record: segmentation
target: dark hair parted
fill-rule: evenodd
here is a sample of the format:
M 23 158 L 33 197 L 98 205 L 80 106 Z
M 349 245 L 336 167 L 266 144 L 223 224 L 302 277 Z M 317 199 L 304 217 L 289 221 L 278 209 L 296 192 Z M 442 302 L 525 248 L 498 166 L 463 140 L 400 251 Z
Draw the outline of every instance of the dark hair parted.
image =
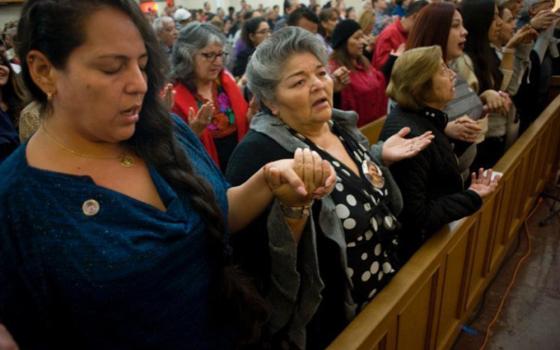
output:
M 124 143 L 147 163 L 153 165 L 157 170 L 174 189 L 188 197 L 193 207 L 205 222 L 208 241 L 209 261 L 218 267 L 218 276 L 212 279 L 210 292 L 215 293 L 212 298 L 213 318 L 217 321 L 223 321 L 228 318 L 251 321 L 243 325 L 236 323 L 245 339 L 255 336 L 255 330 L 258 329 L 256 319 L 264 317 L 260 301 L 253 292 L 253 288 L 247 285 L 235 267 L 230 265 L 226 239 L 224 234 L 226 230 L 223 215 L 219 208 L 213 191 L 208 182 L 196 174 L 190 161 L 174 136 L 172 120 L 159 95 L 166 81 L 167 63 L 154 32 L 135 2 L 131 0 L 31 0 L 24 4 L 18 28 L 17 50 L 22 63 L 23 79 L 34 99 L 44 106 L 47 102 L 46 95 L 32 80 L 26 58 L 31 49 L 42 52 L 56 69 L 64 69 L 73 51 L 86 41 L 85 23 L 92 14 L 103 8 L 113 8 L 127 15 L 137 28 L 144 42 L 148 57 L 148 62 L 145 69 L 148 87 L 134 135 Z
M 409 17 L 419 12 L 426 6 L 429 4 L 426 0 L 417 0 L 409 4 L 405 11 L 405 17 Z
M 414 25 L 409 34 L 406 45 L 406 50 L 419 47 L 437 45 L 441 47 L 444 61 L 448 61 L 447 54 L 447 46 L 453 18 L 456 8 L 454 4 L 446 2 L 429 4 L 419 12 Z
M 292 12 L 288 17 L 286 23 L 289 26 L 297 26 L 302 17 L 309 21 L 318 25 L 320 24 L 319 21 L 319 17 L 312 11 L 306 7 L 300 7 Z
M 479 82 L 479 91 L 482 92 L 488 89 L 493 89 L 501 85 L 502 75 L 498 68 L 495 56 L 494 51 L 490 45 L 488 34 L 494 18 L 495 8 L 496 4 L 494 0 L 464 0 L 460 6 L 463 17 L 464 26 L 469 34 L 465 46 L 465 51 L 469 56 L 473 62 L 475 74 Z
M 261 23 L 266 22 L 266 19 L 263 17 L 256 17 L 248 20 L 244 22 L 242 29 L 241 35 L 241 39 L 250 47 L 255 47 L 253 43 L 250 38 L 251 33 L 252 34 L 254 35 L 257 31 Z

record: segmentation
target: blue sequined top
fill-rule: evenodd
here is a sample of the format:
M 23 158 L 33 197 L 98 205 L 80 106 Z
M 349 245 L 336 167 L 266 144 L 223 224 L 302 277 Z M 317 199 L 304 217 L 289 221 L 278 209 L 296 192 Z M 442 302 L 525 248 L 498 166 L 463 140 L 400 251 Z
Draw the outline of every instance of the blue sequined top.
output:
M 96 185 L 89 176 L 75 176 L 41 170 L 28 166 L 25 155 L 25 145 L 21 145 L 0 167 L 0 320 L 13 334 L 20 347 L 27 349 L 63 348 L 86 349 L 226 349 L 231 347 L 231 328 L 209 322 L 209 287 L 217 272 L 208 257 L 205 225 L 186 197 L 179 196 L 153 167 L 149 169 L 153 181 L 167 209 L 165 212 L 122 194 Z M 177 136 L 198 173 L 212 185 L 220 207 L 227 214 L 227 184 L 196 137 L 183 122 L 175 118 Z M 99 210 L 92 216 L 84 215 L 83 203 L 95 199 Z

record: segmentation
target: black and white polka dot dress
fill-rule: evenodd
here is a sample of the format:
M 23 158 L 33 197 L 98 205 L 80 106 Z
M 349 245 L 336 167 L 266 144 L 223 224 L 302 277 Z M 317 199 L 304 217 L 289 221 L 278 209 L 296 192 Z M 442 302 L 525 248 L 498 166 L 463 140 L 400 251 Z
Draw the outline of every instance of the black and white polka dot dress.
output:
M 336 206 L 336 213 L 340 220 L 344 229 L 347 245 L 347 264 L 346 273 L 353 283 L 353 299 L 361 308 L 379 292 L 390 280 L 396 272 L 397 265 L 394 253 L 398 243 L 395 233 L 398 223 L 389 206 L 388 192 L 381 169 L 377 166 L 365 148 L 333 123 L 332 129 L 342 142 L 351 158 L 355 161 L 360 171 L 359 177 L 343 164 L 302 136 L 296 135 L 306 142 L 335 168 L 337 175 L 337 182 L 331 196 Z M 374 171 L 374 179 L 369 175 Z

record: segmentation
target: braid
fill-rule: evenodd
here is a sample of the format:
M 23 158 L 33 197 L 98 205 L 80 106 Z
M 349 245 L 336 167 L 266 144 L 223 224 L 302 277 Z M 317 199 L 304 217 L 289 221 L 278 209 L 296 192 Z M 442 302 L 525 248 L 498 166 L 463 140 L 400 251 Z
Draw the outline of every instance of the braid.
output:
M 130 0 L 66 0 L 48 1 L 30 0 L 25 2 L 18 28 L 18 53 L 22 60 L 22 75 L 30 93 L 44 108 L 47 104 L 47 95 L 33 82 L 25 58 L 31 50 L 38 50 L 47 56 L 55 68 L 63 69 L 71 53 L 85 41 L 84 22 L 92 12 L 105 6 L 119 9 L 131 19 L 142 36 L 148 56 L 148 63 L 145 71 L 148 88 L 143 101 L 143 105 L 134 135 L 124 143 L 148 164 L 154 165 L 157 170 L 174 189 L 189 198 L 194 209 L 204 220 L 208 237 L 208 251 L 210 263 L 217 267 L 219 272 L 218 278 L 211 277 L 211 282 L 217 284 L 210 289 L 219 302 L 212 304 L 220 307 L 214 315 L 227 315 L 231 319 L 236 320 L 241 334 L 247 338 L 258 335 L 257 331 L 265 318 L 262 301 L 247 279 L 241 276 L 238 270 L 231 266 L 226 249 L 224 220 L 211 187 L 205 180 L 196 175 L 192 165 L 187 156 L 175 139 L 172 122 L 168 111 L 163 105 L 159 95 L 163 88 L 168 70 L 168 61 L 161 50 L 157 37 L 136 3 Z
M 139 124 L 130 144 L 141 158 L 154 165 L 157 169 L 173 188 L 188 196 L 190 202 L 194 209 L 202 218 L 205 223 L 208 235 L 208 253 L 211 264 L 218 267 L 218 278 L 212 280 L 210 287 L 212 319 L 218 322 L 229 322 L 238 326 L 239 336 L 238 342 L 247 343 L 256 341 L 260 336 L 260 330 L 268 315 L 264 300 L 259 295 L 250 280 L 242 273 L 238 267 L 232 265 L 231 256 L 228 243 L 225 237 L 226 228 L 224 218 L 219 207 L 213 190 L 208 182 L 196 174 L 190 161 L 173 134 L 172 122 L 168 114 L 160 118 L 147 117 Z M 143 110 L 150 110 L 150 103 L 146 101 Z M 156 105 L 160 104 L 159 100 L 155 101 Z

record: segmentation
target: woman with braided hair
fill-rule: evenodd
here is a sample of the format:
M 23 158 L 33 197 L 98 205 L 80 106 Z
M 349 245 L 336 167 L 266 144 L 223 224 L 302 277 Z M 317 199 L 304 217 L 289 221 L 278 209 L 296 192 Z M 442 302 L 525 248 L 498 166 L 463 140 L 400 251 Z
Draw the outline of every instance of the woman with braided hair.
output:
M 227 349 L 258 334 L 258 325 L 266 316 L 259 299 L 247 282 L 231 264 L 228 232 L 237 232 L 263 211 L 274 198 L 284 207 L 296 209 L 327 193 L 335 179 L 330 167 L 316 153 L 299 150 L 294 157 L 266 164 L 255 175 L 239 186 L 229 187 L 197 138 L 183 121 L 176 117 L 170 117 L 158 95 L 164 85 L 165 61 L 153 32 L 133 0 L 29 0 L 24 5 L 18 31 L 18 53 L 22 59 L 23 78 L 33 97 L 43 106 L 41 126 L 28 142 L 20 146 L 0 167 L 0 344 L 5 343 L 7 329 L 22 348 L 123 349 Z M 306 219 L 296 220 L 289 218 L 284 221 L 296 236 L 302 230 Z

